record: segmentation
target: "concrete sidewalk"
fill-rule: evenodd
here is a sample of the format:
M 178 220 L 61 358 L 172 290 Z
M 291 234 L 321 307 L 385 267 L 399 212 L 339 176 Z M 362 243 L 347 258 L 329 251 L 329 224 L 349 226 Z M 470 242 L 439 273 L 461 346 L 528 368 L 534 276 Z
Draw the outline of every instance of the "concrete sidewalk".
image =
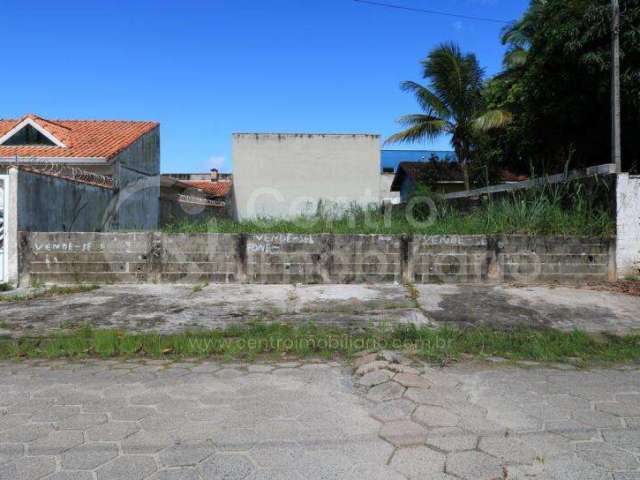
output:
M 46 333 L 61 327 L 77 326 L 88 322 L 94 326 L 167 332 L 201 328 L 220 328 L 253 320 L 297 323 L 312 322 L 321 325 L 340 326 L 355 329 L 374 324 L 471 325 L 553 327 L 565 330 L 580 329 L 592 332 L 626 333 L 640 330 L 640 297 L 616 293 L 568 287 L 535 286 L 523 287 L 463 285 L 420 285 L 408 287 L 397 285 L 209 285 L 202 288 L 180 285 L 146 285 L 104 286 L 92 292 L 17 302 L 0 302 L 0 335 L 18 336 Z
M 389 353 L 359 357 L 354 376 L 350 365 L 322 361 L 240 364 L 151 361 L 44 361 L 0 362 L 0 480 L 282 480 L 505 480 L 636 480 L 640 479 L 640 372 L 639 367 L 588 371 L 536 367 L 520 368 L 470 363 L 444 369 L 413 363 Z

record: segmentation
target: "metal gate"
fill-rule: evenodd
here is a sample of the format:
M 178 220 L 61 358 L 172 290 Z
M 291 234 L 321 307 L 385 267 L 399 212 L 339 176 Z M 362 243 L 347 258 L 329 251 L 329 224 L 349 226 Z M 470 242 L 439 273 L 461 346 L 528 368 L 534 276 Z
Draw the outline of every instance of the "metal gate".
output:
M 5 234 L 5 222 L 6 216 L 5 214 L 8 203 L 8 185 L 9 179 L 8 175 L 0 175 L 0 283 L 7 282 L 7 268 L 8 264 L 7 260 L 7 244 Z

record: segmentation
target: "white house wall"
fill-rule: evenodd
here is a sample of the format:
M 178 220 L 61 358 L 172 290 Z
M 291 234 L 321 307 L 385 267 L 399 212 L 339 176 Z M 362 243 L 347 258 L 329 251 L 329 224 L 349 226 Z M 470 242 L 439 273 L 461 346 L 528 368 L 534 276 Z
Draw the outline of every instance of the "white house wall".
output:
M 619 279 L 628 276 L 636 276 L 640 274 L 640 177 L 624 173 L 618 175 L 616 193 L 616 205 L 617 209 L 616 222 L 616 265 Z
M 235 208 L 239 219 L 260 218 L 290 218 L 315 212 L 320 201 L 339 212 L 351 205 L 366 206 L 380 203 L 380 139 L 378 135 L 358 134 L 234 134 L 232 147 Z

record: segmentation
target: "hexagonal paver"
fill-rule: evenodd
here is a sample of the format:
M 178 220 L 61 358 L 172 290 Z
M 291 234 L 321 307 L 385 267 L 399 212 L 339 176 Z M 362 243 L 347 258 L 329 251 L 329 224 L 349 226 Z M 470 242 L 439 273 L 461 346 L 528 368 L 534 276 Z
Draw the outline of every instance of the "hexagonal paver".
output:
M 7 463 L 12 460 L 22 457 L 24 454 L 24 446 L 21 444 L 0 444 L 0 465 Z
M 173 402 L 175 399 L 164 393 L 160 392 L 156 392 L 150 391 L 150 392 L 134 396 L 129 399 L 129 402 L 133 405 L 152 406 L 162 404 L 167 404 Z
M 301 473 L 305 479 L 339 479 L 348 478 L 354 467 L 354 461 L 342 452 L 339 447 L 333 448 L 314 450 L 306 450 L 304 454 L 293 465 L 297 471 Z
M 62 455 L 62 468 L 66 470 L 91 470 L 118 456 L 118 446 L 112 443 L 86 443 L 82 445 L 74 447 Z
M 358 367 L 355 373 L 357 375 L 363 375 L 377 370 L 386 369 L 389 363 L 385 361 L 374 361 L 362 365 Z
M 162 451 L 158 456 L 161 466 L 166 467 L 192 466 L 197 464 L 214 453 L 215 450 L 212 443 L 205 442 L 201 443 L 190 443 L 174 445 Z
M 600 411 L 622 417 L 640 417 L 640 398 L 636 401 L 631 398 L 625 397 L 624 401 L 612 402 L 602 402 L 596 404 L 596 409 Z
M 154 432 L 140 431 L 126 438 L 122 442 L 122 449 L 124 453 L 129 454 L 155 453 L 174 444 L 175 442 L 173 437 L 169 434 L 165 432 Z
M 394 455 L 390 464 L 392 468 L 406 476 L 411 480 L 416 480 L 431 479 L 434 475 L 443 473 L 445 465 L 445 455 L 430 448 L 423 446 L 416 447 L 400 448 Z
M 604 438 L 607 443 L 635 454 L 636 455 L 640 455 L 640 430 L 604 430 L 602 433 Z
M 376 370 L 372 372 L 368 373 L 357 379 L 357 383 L 363 386 L 368 387 L 372 387 L 381 384 L 390 380 L 393 378 L 394 374 L 388 370 L 383 369 L 381 370 Z
M 440 406 L 444 406 L 446 403 L 441 395 L 436 388 L 431 389 L 413 388 L 408 388 L 404 397 L 413 401 L 418 404 L 433 405 Z
M 380 429 L 379 435 L 386 440 L 398 447 L 402 446 L 419 445 L 424 444 L 427 432 L 423 426 L 411 421 L 400 421 L 385 423 Z
M 558 434 L 575 441 L 582 441 L 597 440 L 599 437 L 597 430 L 590 426 L 584 424 L 575 420 L 565 420 L 567 421 L 551 422 L 547 422 L 545 428 L 547 432 Z
M 361 436 L 354 437 L 348 437 L 340 443 L 342 453 L 351 458 L 353 462 L 361 463 L 380 464 L 386 464 L 393 454 L 395 447 L 391 444 L 376 437 Z
M 427 446 L 432 446 L 440 450 L 450 452 L 471 450 L 475 449 L 478 443 L 478 436 L 469 433 L 457 428 L 448 428 L 444 429 L 440 429 L 436 432 L 428 432 L 426 442 Z
M 91 428 L 86 431 L 87 439 L 93 441 L 118 441 L 139 431 L 140 427 L 134 422 L 113 422 L 111 421 L 106 424 L 96 426 Z
M 401 398 L 406 388 L 397 383 L 392 381 L 391 381 L 374 386 L 370 389 L 367 396 L 370 400 L 378 402 L 386 401 Z
M 626 452 L 606 443 L 599 442 L 597 443 L 583 443 L 576 445 L 577 455 L 585 461 L 609 470 L 635 470 L 640 468 L 640 464 L 636 458 L 630 453 Z
M 391 467 L 384 465 L 360 465 L 355 467 L 350 478 L 356 479 L 377 480 L 406 480 L 406 477 L 393 470 Z
M 399 373 L 395 375 L 394 380 L 395 381 L 406 387 L 416 388 L 427 389 L 431 388 L 431 383 L 427 379 L 416 374 L 410 373 Z
M 60 429 L 73 429 L 84 430 L 93 426 L 103 424 L 107 422 L 107 415 L 100 413 L 97 414 L 93 413 L 84 413 L 71 416 L 57 423 Z
M 209 480 L 241 480 L 249 478 L 255 470 L 255 467 L 247 457 L 239 454 L 217 454 L 207 460 L 200 466 L 204 479 Z
M 614 477 L 613 475 L 614 480 L 640 480 L 640 472 L 622 472 L 620 473 L 614 473 Z
M 513 464 L 531 464 L 537 459 L 537 454 L 535 450 L 522 442 L 519 438 L 512 436 L 507 437 L 501 436 L 492 436 L 488 437 L 481 437 L 478 448 L 486 453 L 496 457 L 506 463 Z
M 46 480 L 93 480 L 93 473 L 86 471 L 60 471 L 46 478 Z
M 484 453 L 476 451 L 466 451 L 468 452 L 453 453 L 447 458 L 446 467 L 447 472 L 466 480 L 494 480 L 502 478 L 504 473 L 502 465 L 498 460 Z
M 35 480 L 40 479 L 56 471 L 56 463 L 54 457 L 44 456 L 40 457 L 23 457 L 0 467 L 0 480 Z
M 214 432 L 212 435 L 212 439 L 217 448 L 224 451 L 249 451 L 256 442 L 256 434 L 254 430 L 243 428 L 241 429 L 231 429 Z
M 47 437 L 40 438 L 29 444 L 29 455 L 58 455 L 74 446 L 82 444 L 84 441 L 83 433 L 81 431 L 73 430 L 52 431 Z
M 157 470 L 156 464 L 153 458 L 149 456 L 124 456 L 116 459 L 100 467 L 96 472 L 97 476 L 97 480 L 141 480 Z
M 193 467 L 187 467 L 185 468 L 180 468 L 164 470 L 158 472 L 151 476 L 149 480 L 200 480 L 197 470 Z
M 425 405 L 422 405 L 417 408 L 413 415 L 413 420 L 429 427 L 452 427 L 457 425 L 459 421 L 458 415 L 452 413 L 441 407 Z
M 574 455 L 564 455 L 552 459 L 545 463 L 545 470 L 548 472 L 549 478 L 567 480 L 610 480 L 610 475 L 604 469 L 595 466 Z
M 588 426 L 596 428 L 620 428 L 622 425 L 620 417 L 608 413 L 597 411 L 590 411 L 580 410 L 572 413 L 573 419 Z
M 154 414 L 157 411 L 152 408 L 145 406 L 132 406 L 113 410 L 110 413 L 112 420 L 121 421 L 136 421 Z
M 39 412 L 31 417 L 31 422 L 55 422 L 60 421 L 73 415 L 78 414 L 80 410 L 80 406 L 68 406 L 54 405 L 49 407 L 41 412 Z
M 0 433 L 0 443 L 15 443 L 30 442 L 38 438 L 47 436 L 52 430 L 51 426 L 43 424 L 37 424 L 33 425 L 27 425 L 9 429 Z
M 400 398 L 402 399 L 391 400 L 377 404 L 371 412 L 372 416 L 382 422 L 396 421 L 406 419 L 412 414 L 416 407 L 414 403 L 409 400 Z
M 283 468 L 291 465 L 294 460 L 303 454 L 303 448 L 295 442 L 278 442 L 275 444 L 261 444 L 253 447 L 248 454 L 254 461 L 258 467 L 265 468 Z

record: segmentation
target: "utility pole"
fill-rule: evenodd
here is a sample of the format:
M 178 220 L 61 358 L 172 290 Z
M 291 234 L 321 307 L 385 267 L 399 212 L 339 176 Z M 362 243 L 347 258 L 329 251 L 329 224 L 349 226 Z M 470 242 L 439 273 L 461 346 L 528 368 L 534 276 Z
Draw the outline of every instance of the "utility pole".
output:
M 620 46 L 619 42 L 620 26 L 620 13 L 619 0 L 612 0 L 612 41 L 611 98 L 612 129 L 611 133 L 612 137 L 612 160 L 615 164 L 617 173 L 620 173 L 622 168 L 621 135 L 621 108 L 620 75 Z

